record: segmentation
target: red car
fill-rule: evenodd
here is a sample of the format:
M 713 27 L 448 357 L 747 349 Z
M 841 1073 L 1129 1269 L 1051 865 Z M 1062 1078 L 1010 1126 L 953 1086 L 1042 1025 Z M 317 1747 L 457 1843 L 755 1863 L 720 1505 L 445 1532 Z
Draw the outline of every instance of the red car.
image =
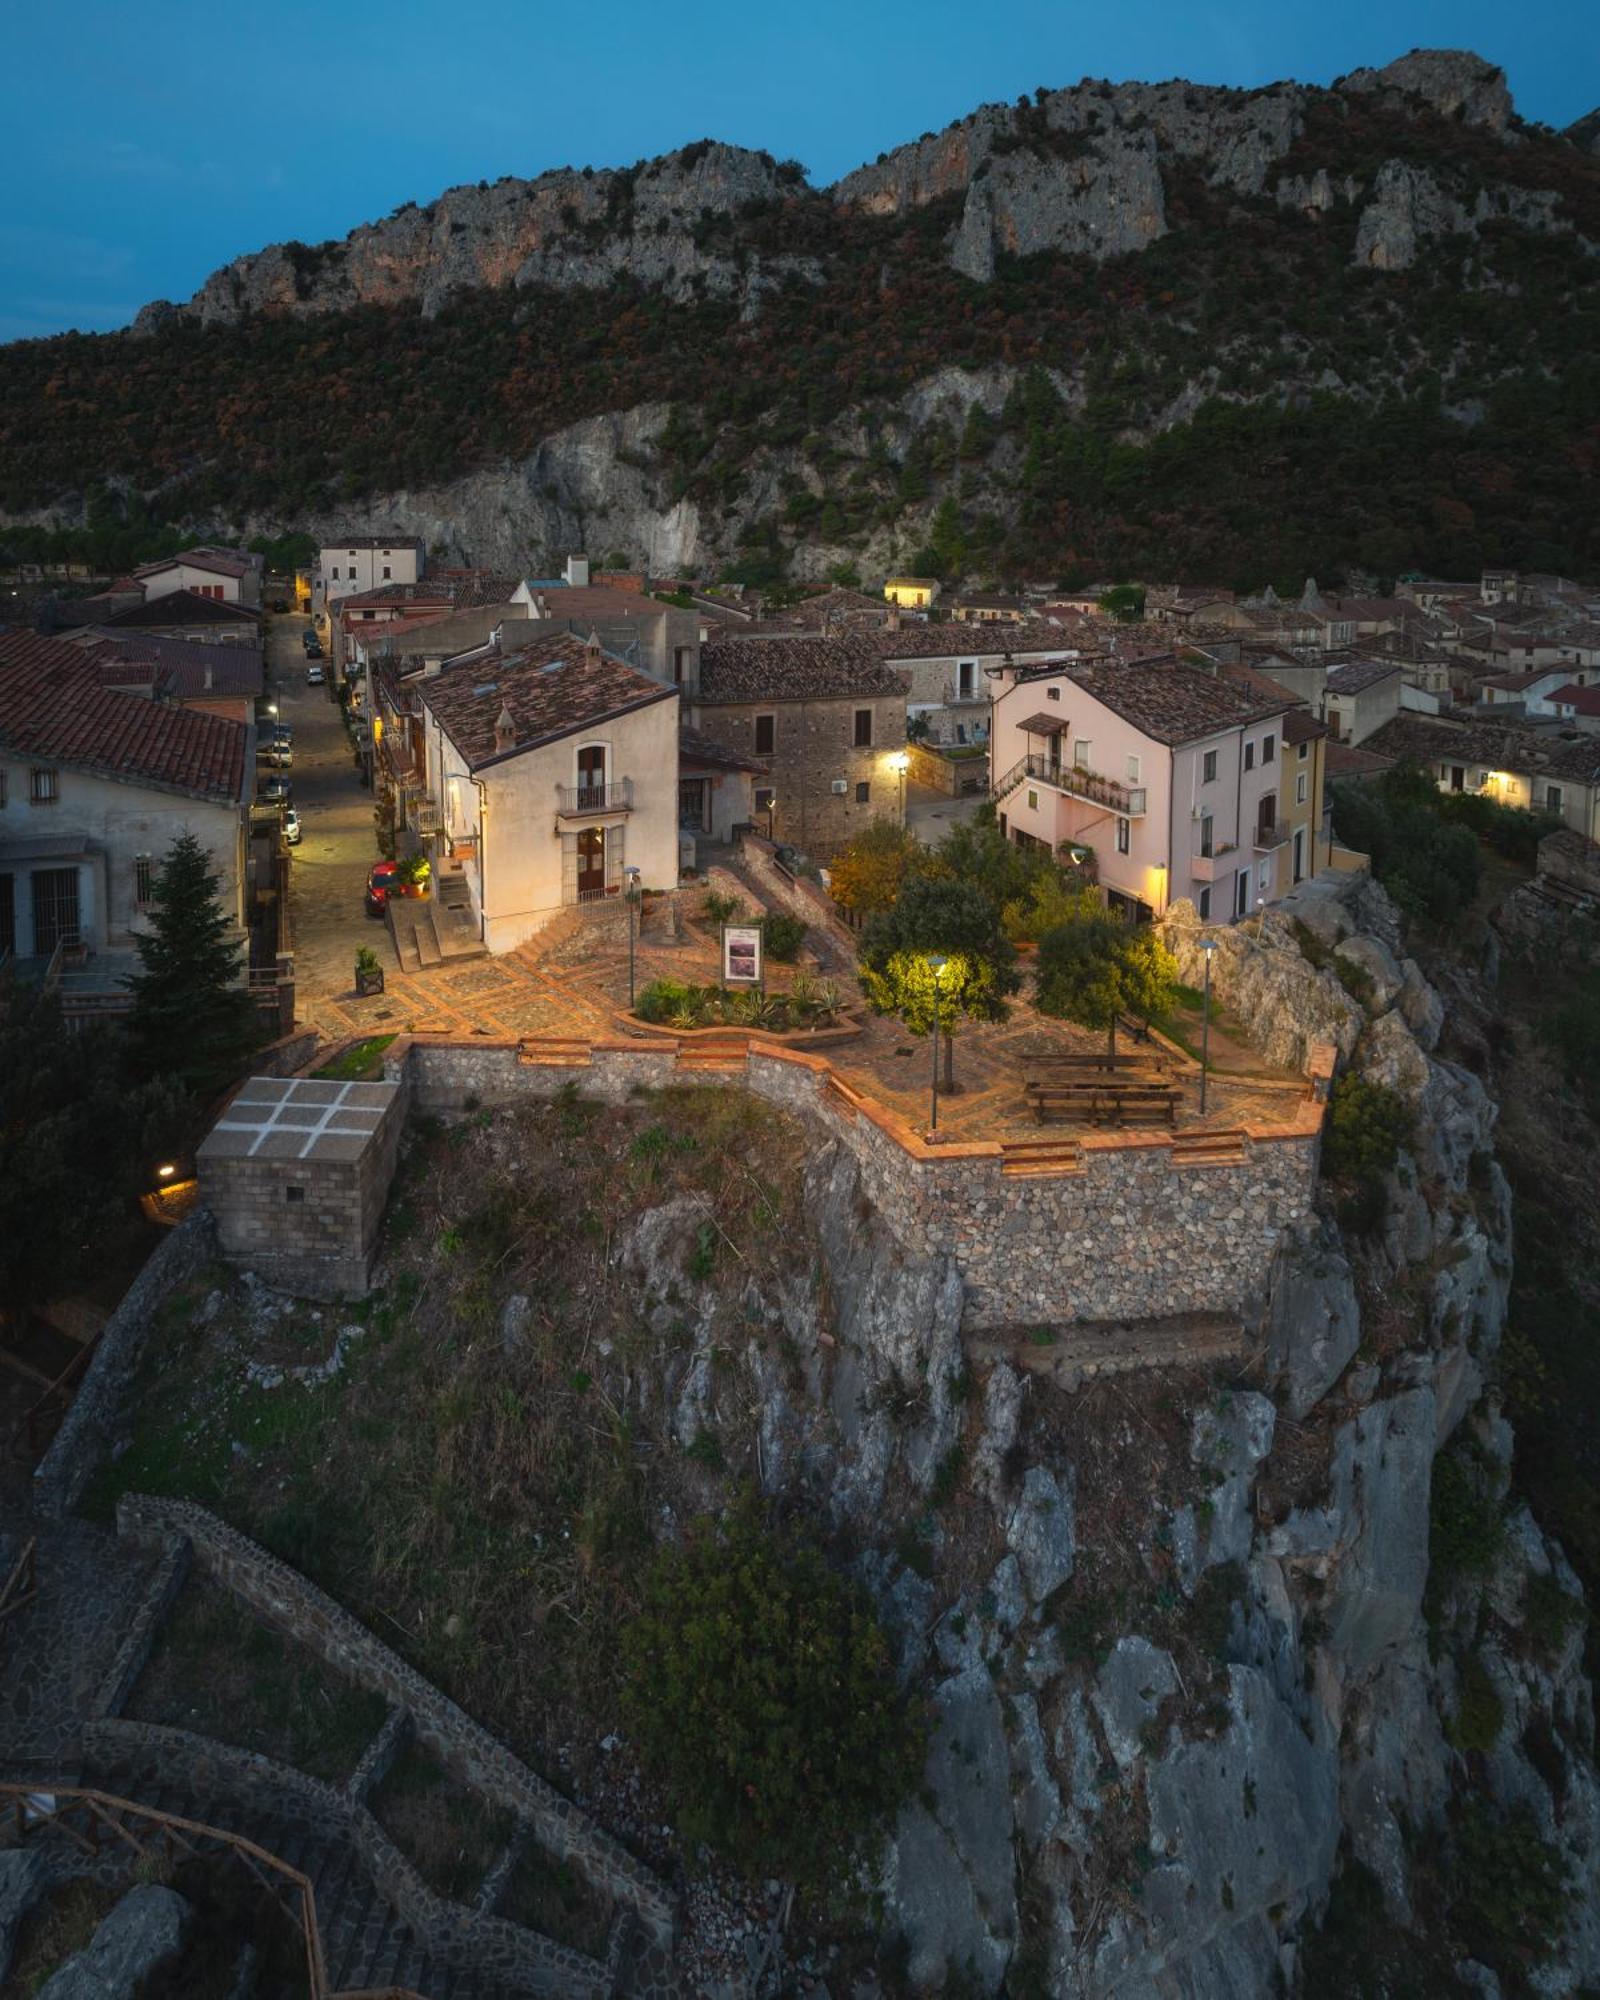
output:
M 365 892 L 365 907 L 367 915 L 382 918 L 385 912 L 387 898 L 392 888 L 396 886 L 399 873 L 399 864 L 393 861 L 378 861 L 370 869 Z

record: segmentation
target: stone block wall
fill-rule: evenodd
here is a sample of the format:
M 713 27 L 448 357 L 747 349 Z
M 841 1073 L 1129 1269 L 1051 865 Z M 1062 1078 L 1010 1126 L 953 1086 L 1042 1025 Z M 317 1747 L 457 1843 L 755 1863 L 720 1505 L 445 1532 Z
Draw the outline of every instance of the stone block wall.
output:
M 65 1515 L 75 1506 L 89 1477 L 110 1446 L 113 1428 L 161 1307 L 173 1292 L 215 1260 L 218 1247 L 210 1214 L 200 1209 L 165 1236 L 140 1270 L 104 1328 L 92 1360 L 63 1421 L 33 1477 L 33 1501 L 38 1513 L 55 1519 Z
M 994 1142 L 929 1147 L 895 1116 L 838 1086 L 825 1058 L 752 1043 L 743 1077 L 692 1072 L 696 1084 L 719 1080 L 746 1087 L 841 1139 L 859 1163 L 865 1193 L 909 1251 L 953 1255 L 968 1292 L 964 1326 L 973 1331 L 1034 1321 L 1100 1321 L 1207 1313 L 1253 1314 L 1267 1293 L 1273 1257 L 1283 1235 L 1311 1210 L 1318 1165 L 1322 1108 L 1312 1095 L 1287 1103 L 1282 1125 L 1245 1129 L 1231 1158 L 1189 1158 L 1182 1135 L 1089 1134 L 1077 1141 L 1073 1164 L 1054 1174 L 1008 1175 L 1002 1148 Z M 551 1096 L 573 1081 L 584 1095 L 617 1102 L 637 1083 L 670 1084 L 677 1074 L 674 1048 L 638 1052 L 632 1044 L 596 1044 L 588 1058 L 520 1058 L 517 1043 L 399 1038 L 387 1054 L 395 1074 L 408 1073 L 416 1102 L 435 1112 Z
M 600 1893 L 631 1909 L 648 1935 L 669 1945 L 676 1925 L 673 1898 L 653 1874 L 568 1800 L 519 1762 L 511 1752 L 306 1578 L 195 1504 L 140 1495 L 124 1495 L 117 1506 L 118 1533 L 136 1546 L 155 1550 L 173 1533 L 188 1538 L 196 1567 L 230 1590 L 258 1614 L 348 1678 L 408 1712 L 415 1735 L 458 1778 L 530 1823 L 538 1843 L 556 1858 L 567 1861 Z
M 803 700 L 724 702 L 697 705 L 696 726 L 706 735 L 745 755 L 755 756 L 756 717 L 770 714 L 775 720 L 772 754 L 760 753 L 771 774 L 756 780 L 757 789 L 769 787 L 776 793 L 775 837 L 821 859 L 848 845 L 876 817 L 900 818 L 900 780 L 886 760 L 905 749 L 905 696 L 862 695 Z M 872 710 L 872 746 L 857 748 L 853 739 L 856 710 Z M 846 790 L 836 794 L 831 786 L 842 779 Z M 866 799 L 856 797 L 859 785 L 869 788 Z

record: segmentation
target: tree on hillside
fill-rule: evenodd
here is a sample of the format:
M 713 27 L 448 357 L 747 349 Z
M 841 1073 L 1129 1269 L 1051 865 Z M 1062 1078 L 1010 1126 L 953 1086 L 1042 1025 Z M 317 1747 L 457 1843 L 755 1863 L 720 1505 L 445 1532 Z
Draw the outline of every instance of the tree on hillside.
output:
M 1097 601 L 1099 609 L 1122 622 L 1136 622 L 1144 615 L 1146 595 L 1143 585 L 1117 584 L 1105 591 Z
M 897 822 L 886 817 L 874 819 L 863 832 L 829 867 L 829 892 L 836 905 L 864 918 L 892 907 L 909 870 L 919 854 L 919 842 Z
M 1123 1012 L 1148 1019 L 1169 1009 L 1174 1000 L 1178 974 L 1177 962 L 1148 927 L 1133 926 L 1105 911 L 1076 918 L 1047 932 L 1038 945 L 1035 1001 L 1041 1013 L 1067 1019 L 1087 1028 L 1107 1030 L 1109 1051 L 1115 1052 L 1117 1019 Z
M 863 931 L 859 955 L 861 986 L 870 1006 L 879 1014 L 895 1014 L 916 1034 L 944 1031 L 945 1089 L 953 1090 L 953 1032 L 957 1018 L 1003 1021 L 1008 1012 L 1007 999 L 1019 986 L 1014 949 L 1002 930 L 998 905 L 973 883 L 916 875 L 907 880 L 894 907 L 873 917 Z M 929 960 L 937 954 L 947 960 L 936 980 Z
M 108 1257 L 121 1219 L 132 1214 L 132 1197 L 150 1186 L 154 1165 L 182 1141 L 189 1106 L 167 1077 L 157 1076 L 129 1088 L 124 1065 L 125 1049 L 117 1031 L 97 1024 L 69 1032 L 56 994 L 9 979 L 0 981 L 0 1311 L 9 1318 L 50 1293 L 67 1290 Z
M 142 969 L 130 982 L 135 999 L 128 1025 L 133 1053 L 144 1074 L 168 1076 L 202 1100 L 234 1080 L 261 1035 L 255 1012 L 240 979 L 240 947 L 218 898 L 220 885 L 197 838 L 186 830 L 173 844 L 155 880 L 150 934 L 136 940 Z

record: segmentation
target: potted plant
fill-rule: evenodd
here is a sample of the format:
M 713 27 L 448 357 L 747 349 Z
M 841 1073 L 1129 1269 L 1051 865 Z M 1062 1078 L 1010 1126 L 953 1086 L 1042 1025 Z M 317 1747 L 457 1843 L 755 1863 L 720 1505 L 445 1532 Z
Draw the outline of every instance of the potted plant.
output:
M 358 997 L 367 997 L 384 993 L 384 971 L 374 951 L 369 947 L 363 946 L 357 950 L 355 965 L 355 989 Z
M 404 895 L 419 898 L 426 897 L 431 870 L 431 864 L 426 856 L 420 853 L 414 853 L 401 864 L 398 880 Z

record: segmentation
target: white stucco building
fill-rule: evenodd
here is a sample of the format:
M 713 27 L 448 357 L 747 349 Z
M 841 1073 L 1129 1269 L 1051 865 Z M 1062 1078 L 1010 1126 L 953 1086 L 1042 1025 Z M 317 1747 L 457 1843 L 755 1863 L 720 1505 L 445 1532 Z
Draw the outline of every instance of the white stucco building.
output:
M 184 551 L 177 555 L 143 564 L 132 573 L 143 588 L 146 603 L 182 590 L 222 602 L 260 605 L 263 559 L 246 551 L 206 547 Z
M 423 544 L 419 538 L 392 534 L 384 536 L 354 536 L 320 546 L 317 577 L 313 586 L 313 606 L 320 611 L 343 597 L 380 588 L 386 584 L 414 584 L 422 577 L 424 566 Z

